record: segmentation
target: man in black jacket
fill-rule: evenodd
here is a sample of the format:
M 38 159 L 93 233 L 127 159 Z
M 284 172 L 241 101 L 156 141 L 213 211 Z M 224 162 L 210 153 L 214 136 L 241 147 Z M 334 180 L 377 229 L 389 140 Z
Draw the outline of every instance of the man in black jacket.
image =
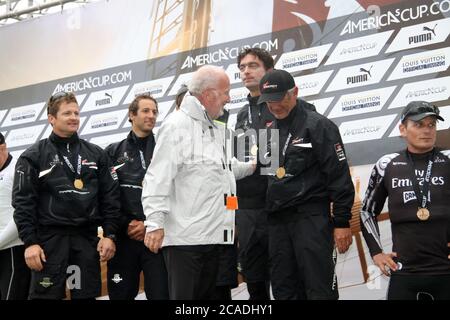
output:
M 349 223 L 354 196 L 354 189 L 339 130 L 335 124 L 323 116 L 304 107 L 302 100 L 297 100 L 298 90 L 292 76 L 284 70 L 274 70 L 267 73 L 260 81 L 261 96 L 257 102 L 267 104 L 269 110 L 276 119 L 270 129 L 279 129 L 279 141 L 271 141 L 270 147 L 279 149 L 279 165 L 269 177 L 267 197 L 267 205 L 269 212 L 269 247 L 271 266 L 271 279 L 273 292 L 275 299 L 338 299 L 338 293 L 335 273 L 334 242 L 340 254 L 347 251 L 352 241 Z M 330 215 L 331 202 L 333 206 L 333 215 Z
M 239 252 L 239 259 L 242 273 L 245 279 L 251 300 L 270 300 L 269 282 L 267 213 L 264 209 L 266 200 L 267 182 L 267 176 L 260 174 L 260 162 L 252 175 L 237 181 L 237 193 L 239 200 L 239 209 L 236 213 L 236 221 L 238 234 Z M 257 156 L 260 135 L 265 135 L 268 126 L 274 121 L 273 115 L 269 112 L 265 103 L 258 104 L 258 99 L 260 95 L 259 82 L 266 72 L 274 68 L 274 61 L 270 53 L 263 49 L 257 48 L 246 48 L 238 55 L 237 62 L 242 82 L 249 91 L 248 102 L 239 111 L 235 128 L 237 140 L 237 158 L 242 161 L 248 161 L 249 157 Z
M 61 299 L 65 297 L 66 277 L 70 274 L 68 283 L 72 299 L 92 299 L 100 295 L 101 287 L 100 266 L 99 261 L 106 261 L 113 257 L 115 250 L 115 237 L 120 217 L 119 187 L 117 176 L 107 155 L 100 147 L 80 139 L 77 134 L 80 120 L 79 107 L 75 96 L 71 93 L 60 92 L 50 98 L 47 105 L 48 119 L 53 128 L 51 136 L 36 143 L 25 151 L 18 159 L 15 172 L 13 195 L 14 218 L 21 238 L 25 245 L 25 260 L 32 272 L 30 299 Z M 100 241 L 97 237 L 97 229 L 100 224 L 103 228 L 103 237 Z
M 169 299 L 167 273 L 162 253 L 153 253 L 144 245 L 143 241 L 145 236 L 144 216 L 141 200 L 143 178 L 152 158 L 155 145 L 155 139 L 152 131 L 155 125 L 158 112 L 157 101 L 149 95 L 138 95 L 129 106 L 129 120 L 132 124 L 132 129 L 126 139 L 110 145 L 106 149 L 114 164 L 120 183 L 122 211 L 122 222 L 118 234 L 117 251 L 115 257 L 108 262 L 108 292 L 111 300 L 132 300 L 138 294 L 141 270 L 144 274 L 144 287 L 147 299 L 156 300 Z

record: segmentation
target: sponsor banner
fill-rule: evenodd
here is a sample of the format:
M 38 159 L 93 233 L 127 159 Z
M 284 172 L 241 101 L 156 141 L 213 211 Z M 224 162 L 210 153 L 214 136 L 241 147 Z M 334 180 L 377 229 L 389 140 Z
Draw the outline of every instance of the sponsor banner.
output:
M 82 112 L 86 112 L 91 111 L 104 109 L 118 106 L 120 102 L 125 94 L 129 86 L 123 86 L 115 88 L 94 92 L 91 93 L 88 98 L 81 110 Z
M 375 112 L 381 110 L 385 104 L 392 94 L 396 87 L 392 86 L 368 91 L 351 94 L 344 95 L 340 97 L 334 108 L 333 108 L 327 118 L 334 118 L 348 116 L 358 114 L 363 114 L 371 112 Z
M 34 104 L 20 107 L 11 108 L 2 125 L 4 127 L 28 123 L 36 121 L 37 118 L 43 109 L 45 104 L 44 102 Z
M 321 63 L 325 56 L 328 52 L 332 45 L 333 44 L 328 44 L 320 46 L 284 53 L 280 57 L 278 61 L 275 66 L 276 69 L 283 69 L 291 73 L 297 72 L 302 70 L 306 70 L 318 67 Z
M 248 88 L 242 87 L 240 88 L 230 90 L 230 102 L 225 107 L 229 110 L 237 109 L 238 110 L 243 106 L 248 103 L 247 97 L 249 94 Z
M 44 124 L 41 125 L 31 126 L 23 128 L 11 130 L 6 138 L 6 142 L 9 148 L 13 148 L 14 147 L 30 145 L 34 143 L 42 132 L 45 126 Z
M 89 142 L 93 143 L 99 146 L 104 149 L 105 148 L 112 143 L 113 143 L 124 140 L 130 132 L 126 131 L 125 132 L 117 133 L 109 135 L 105 135 L 98 137 L 94 137 L 89 140 Z
M 130 70 L 115 73 L 98 75 L 99 76 L 91 76 L 83 78 L 78 80 L 65 83 L 58 83 L 54 89 L 53 94 L 63 91 L 68 92 L 78 92 L 87 90 L 91 90 L 97 88 L 101 88 L 106 86 L 120 84 L 129 81 L 133 81 L 132 71 Z
M 117 111 L 93 115 L 88 119 L 86 124 L 82 130 L 81 134 L 84 135 L 103 132 L 112 130 L 116 130 L 119 128 L 128 112 L 126 108 L 125 110 L 119 110 Z
M 437 20 L 406 27 L 402 28 L 393 41 L 387 50 L 386 53 L 394 52 L 428 45 L 438 43 L 445 42 L 450 33 L 450 17 L 445 19 Z
M 166 118 L 169 113 L 169 111 L 174 111 L 175 109 L 175 101 L 166 101 L 164 102 L 158 103 L 158 108 L 159 114 L 158 112 L 157 122 L 162 121 Z
M 180 74 L 177 78 L 168 95 L 171 96 L 175 96 L 182 84 L 186 84 L 187 85 L 192 77 L 192 76 L 194 72 L 192 72 L 188 73 Z
M 450 97 L 450 77 L 441 77 L 443 78 L 438 78 L 427 80 L 410 83 L 405 84 L 398 93 L 397 95 L 390 105 L 389 109 L 404 107 L 411 101 L 421 100 L 431 102 L 437 101 L 446 100 Z
M 316 111 L 321 114 L 324 115 L 326 111 L 330 105 L 334 98 L 335 97 L 331 97 L 322 99 L 314 100 L 308 100 L 308 102 L 312 104 L 316 107 Z
M 324 65 L 328 65 L 350 61 L 354 61 L 360 59 L 374 56 L 378 55 L 391 36 L 394 31 L 393 30 L 347 40 L 340 41 Z
M 450 56 L 450 47 L 449 47 L 428 51 L 424 51 L 419 53 L 403 56 L 389 77 L 388 81 L 423 75 L 432 73 L 436 73 L 444 71 L 448 69 Z
M 441 0 L 443 1 L 425 4 L 421 1 L 408 1 L 408 5 L 404 6 L 396 6 L 391 8 L 393 9 L 383 12 L 376 12 L 380 10 L 380 7 L 374 4 L 371 9 L 374 10 L 373 14 L 358 20 L 348 19 L 342 29 L 339 35 L 351 34 L 371 30 L 375 30 L 391 26 L 393 27 L 406 23 L 431 16 L 440 16 L 450 11 L 450 0 Z M 355 16 L 359 17 L 361 16 L 357 15 Z
M 43 139 L 48 138 L 53 130 L 53 127 L 49 124 L 48 124 L 45 130 L 40 139 L 42 140 Z M 80 123 L 79 128 L 82 128 L 84 121 L 85 123 L 86 117 L 80 117 Z
M 163 78 L 149 81 L 142 82 L 134 84 L 130 92 L 124 102 L 124 104 L 128 104 L 132 102 L 132 101 L 137 95 L 144 94 L 148 94 L 156 99 L 160 98 L 164 95 L 168 88 L 170 84 L 175 77 L 171 76 Z
M 342 138 L 344 144 L 378 139 L 381 139 L 388 128 L 396 117 L 395 113 L 394 115 L 390 115 L 351 121 L 341 123 L 339 128 Z
M 340 69 L 327 89 L 326 92 L 341 90 L 375 84 L 379 83 L 393 62 L 394 58 L 366 63 Z
M 226 69 L 226 72 L 230 80 L 230 84 L 232 85 L 237 83 L 241 83 L 240 73 L 237 63 L 232 63 L 234 64 L 230 64 Z
M 20 156 L 26 149 L 19 149 L 21 150 L 10 151 L 10 153 L 14 159 L 18 159 Z
M 450 106 L 445 106 L 443 107 L 439 107 L 440 113 L 440 114 L 444 119 L 446 121 L 438 121 L 437 123 L 437 127 L 436 127 L 438 131 L 443 130 L 449 129 L 450 127 Z M 400 124 L 400 119 L 389 135 L 389 137 L 396 137 L 400 136 L 399 126 Z M 401 112 L 400 110 L 399 115 Z
M 297 86 L 299 90 L 299 96 L 303 97 L 318 94 L 324 86 L 330 77 L 333 72 L 332 70 L 330 71 L 321 72 L 303 76 L 295 77 L 294 79 Z
M 88 94 L 79 94 L 81 95 L 76 95 L 76 98 L 81 111 L 83 103 L 87 95 Z M 39 120 L 46 120 L 48 119 L 47 110 L 45 110 L 42 114 Z M 46 103 L 45 102 L 45 107 L 47 107 Z
M 8 111 L 7 109 L 5 110 L 0 110 L 0 124 L 1 124 L 4 117 Z

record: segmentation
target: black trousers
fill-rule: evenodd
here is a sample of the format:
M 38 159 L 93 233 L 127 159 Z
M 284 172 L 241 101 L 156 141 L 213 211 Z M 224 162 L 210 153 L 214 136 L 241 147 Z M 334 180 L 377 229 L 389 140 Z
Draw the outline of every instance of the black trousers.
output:
M 446 275 L 400 275 L 392 274 L 390 279 L 387 297 L 388 300 L 450 300 L 450 274 Z
M 108 261 L 108 268 L 107 272 L 108 282 L 108 292 L 110 300 L 133 300 L 137 295 L 139 290 L 140 274 L 142 270 L 144 276 L 144 288 L 146 296 L 148 300 L 165 300 L 169 299 L 168 288 L 168 278 L 163 255 L 160 252 L 156 254 L 151 252 L 142 241 L 136 241 L 125 236 L 118 239 L 116 246 L 116 252 L 114 257 Z
M 25 249 L 23 245 L 19 245 L 6 249 L 0 251 L 0 300 L 26 300 L 28 297 L 30 286 L 31 271 L 25 263 L 24 254 Z
M 169 285 L 169 295 L 171 300 L 211 300 L 214 296 L 216 284 L 219 265 L 220 252 L 219 245 L 195 245 L 191 246 L 169 246 L 162 249 L 168 273 Z
M 302 299 L 313 300 L 322 299 L 333 300 L 338 299 L 337 279 L 335 273 L 335 257 L 333 229 L 327 206 L 311 210 L 285 214 L 269 216 L 269 244 L 272 291 L 276 300 L 298 300 Z
M 65 298 L 66 280 L 69 287 L 72 299 L 91 299 L 97 297 L 101 294 L 101 275 L 99 257 L 97 250 L 97 246 L 99 239 L 96 235 L 84 235 L 77 233 L 69 234 L 51 233 L 39 234 L 39 238 L 40 244 L 45 254 L 47 262 L 43 263 L 44 267 L 42 271 L 32 271 L 30 295 L 30 299 L 61 299 Z
M 239 253 L 239 260 L 242 270 L 241 272 L 245 279 L 250 296 L 250 300 L 266 300 L 270 299 L 269 286 L 270 273 L 269 262 L 269 243 L 267 213 L 264 209 L 241 209 L 236 211 L 236 221 L 238 233 Z

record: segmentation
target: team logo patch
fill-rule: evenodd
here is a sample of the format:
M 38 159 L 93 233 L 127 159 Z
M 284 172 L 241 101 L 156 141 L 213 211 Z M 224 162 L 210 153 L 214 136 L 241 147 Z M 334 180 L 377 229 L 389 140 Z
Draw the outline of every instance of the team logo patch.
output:
M 121 278 L 119 274 L 114 274 L 113 278 L 111 280 L 115 283 L 117 284 L 123 280 L 123 278 Z
M 47 288 L 53 285 L 53 283 L 49 277 L 44 277 L 41 282 L 38 283 L 42 286 L 42 287 Z
M 404 191 L 403 194 L 403 199 L 404 203 L 406 203 L 412 200 L 416 200 L 416 196 L 414 191 Z
M 342 161 L 346 159 L 345 153 L 343 148 L 341 144 L 339 143 L 337 143 L 333 146 L 335 147 L 335 151 L 339 161 Z
M 116 170 L 116 169 L 114 166 L 110 168 L 110 173 L 113 180 L 118 180 L 118 176 Z

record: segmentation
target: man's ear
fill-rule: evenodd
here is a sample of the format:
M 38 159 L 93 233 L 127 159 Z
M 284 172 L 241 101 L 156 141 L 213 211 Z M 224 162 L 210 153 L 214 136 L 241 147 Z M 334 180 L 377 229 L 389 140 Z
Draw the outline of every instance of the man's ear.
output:
M 399 128 L 400 133 L 402 137 L 406 137 L 406 124 L 400 123 Z
M 52 126 L 53 127 L 55 120 L 56 122 L 56 116 L 55 118 L 52 114 L 48 114 L 48 121 Z

